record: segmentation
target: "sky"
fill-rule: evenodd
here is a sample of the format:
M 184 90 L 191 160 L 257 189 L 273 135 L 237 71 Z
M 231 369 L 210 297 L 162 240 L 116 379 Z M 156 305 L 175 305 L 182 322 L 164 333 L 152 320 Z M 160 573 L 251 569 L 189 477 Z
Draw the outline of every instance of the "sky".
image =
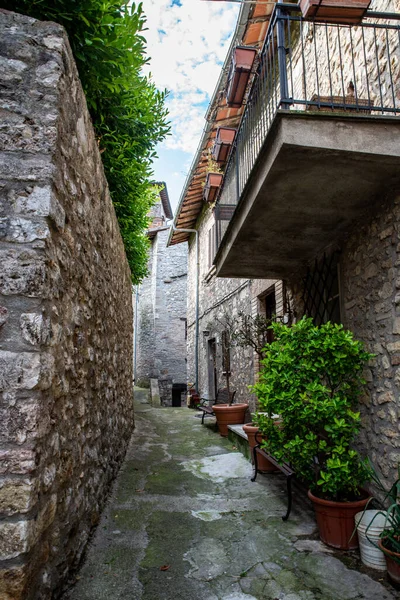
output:
M 143 33 L 147 40 L 147 53 L 151 58 L 150 63 L 145 72 L 150 75 L 159 89 L 166 89 L 170 92 L 166 103 L 173 133 L 157 147 L 158 158 L 154 164 L 154 180 L 166 182 L 170 200 L 174 212 L 177 205 L 195 152 L 199 143 L 205 123 L 205 114 L 228 50 L 237 19 L 239 4 L 231 2 L 216 2 L 204 0 L 143 0 L 143 8 L 147 18 L 147 30 Z

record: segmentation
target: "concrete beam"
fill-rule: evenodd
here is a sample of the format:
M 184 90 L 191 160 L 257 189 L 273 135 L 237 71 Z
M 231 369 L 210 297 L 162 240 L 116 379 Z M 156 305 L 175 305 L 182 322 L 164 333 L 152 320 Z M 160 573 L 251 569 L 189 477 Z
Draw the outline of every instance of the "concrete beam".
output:
M 218 276 L 248 278 L 285 278 L 297 272 L 328 246 L 342 241 L 358 226 L 365 216 L 384 196 L 386 191 L 400 186 L 400 119 L 366 116 L 355 117 L 342 114 L 304 113 L 284 111 L 277 115 L 246 188 L 229 226 L 215 261 Z

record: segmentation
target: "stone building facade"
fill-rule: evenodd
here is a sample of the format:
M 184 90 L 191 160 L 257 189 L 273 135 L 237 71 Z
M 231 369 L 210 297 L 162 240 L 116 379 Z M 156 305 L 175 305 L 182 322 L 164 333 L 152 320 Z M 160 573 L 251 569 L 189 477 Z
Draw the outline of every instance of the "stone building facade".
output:
M 187 331 L 187 247 L 184 245 L 168 248 L 167 243 L 169 231 L 167 220 L 173 218 L 166 186 L 163 182 L 159 200 L 150 213 L 151 223 L 148 233 L 150 244 L 148 268 L 149 274 L 138 289 L 137 310 L 136 361 L 136 381 L 138 385 L 150 387 L 150 380 L 154 380 L 152 390 L 158 388 L 161 404 L 168 406 L 181 401 L 181 392 L 186 386 L 187 376 L 186 345 Z
M 214 399 L 218 389 L 227 387 L 224 349 L 225 343 L 224 336 L 230 337 L 231 320 L 239 319 L 239 313 L 255 316 L 259 314 L 264 316 L 269 306 L 270 314 L 282 319 L 287 311 L 285 295 L 281 281 L 220 278 L 216 277 L 213 265 L 213 247 L 209 240 L 213 238 L 215 221 L 211 207 L 205 207 L 197 223 L 200 259 L 199 274 L 199 292 L 198 391 L 202 397 Z M 236 391 L 235 401 L 249 402 L 251 413 L 256 409 L 256 401 L 254 396 L 249 390 L 249 386 L 255 383 L 259 365 L 259 358 L 251 347 L 242 347 L 229 342 L 230 389 Z M 188 353 L 188 381 L 194 385 L 196 376 L 195 371 L 196 319 L 196 285 L 197 269 L 195 243 L 194 237 L 189 243 L 188 294 L 188 337 L 187 341 Z
M 5 600 L 45 600 L 58 595 L 71 567 L 77 566 L 104 504 L 111 483 L 124 456 L 133 426 L 132 389 L 132 322 L 131 277 L 91 122 L 66 34 L 60 26 L 0 10 L 2 84 L 0 94 L 1 129 L 0 134 L 0 480 L 0 597 Z
M 317 26 L 304 20 L 300 28 L 293 27 L 293 45 L 284 58 L 288 67 L 288 92 L 285 99 L 298 98 L 304 102 L 292 107 L 287 103 L 282 112 L 275 102 L 281 91 L 277 78 L 271 84 L 271 97 L 265 104 L 264 123 L 247 120 L 240 154 L 229 176 L 225 170 L 223 186 L 214 212 L 231 205 L 230 220 L 213 222 L 212 209 L 201 205 L 201 188 L 196 196 L 197 182 L 205 179 L 207 169 L 203 156 L 213 145 L 218 125 L 240 127 L 241 109 L 236 113 L 224 103 L 228 59 L 207 113 L 208 122 L 175 219 L 177 227 L 193 227 L 199 231 L 202 261 L 207 262 L 207 241 L 203 239 L 207 229 L 221 227 L 218 253 L 212 248 L 216 272 L 224 276 L 216 278 L 210 262 L 201 270 L 200 315 L 200 392 L 207 388 L 207 341 L 202 332 L 216 339 L 223 333 L 212 324 L 219 319 L 224 304 L 233 315 L 240 309 L 250 312 L 262 308 L 262 293 L 279 280 L 285 305 L 294 320 L 306 313 L 319 323 L 329 320 L 342 323 L 376 355 L 364 373 L 368 384 L 360 403 L 362 429 L 358 443 L 361 454 L 369 456 L 378 474 L 389 487 L 397 477 L 397 468 L 400 461 L 399 424 L 400 372 L 400 249 L 399 178 L 400 135 L 398 118 L 400 113 L 400 40 L 398 36 L 398 19 L 389 14 L 374 27 L 372 14 L 364 27 Z M 257 45 L 263 35 L 262 11 L 268 11 L 259 4 L 252 8 L 242 7 L 230 54 L 236 45 Z M 254 363 L 250 354 L 238 349 L 231 362 L 241 364 L 237 380 L 232 372 L 232 387 L 244 398 L 246 380 L 251 380 Z M 193 328 L 194 269 L 194 236 L 175 233 L 169 243 L 178 243 L 190 239 L 188 332 Z M 330 98 L 344 98 L 347 104 L 359 102 L 358 107 L 345 111 L 317 107 L 319 99 Z M 400 14 L 399 0 L 373 0 L 370 8 L 374 11 Z M 311 169 L 326 152 L 319 179 Z M 326 178 L 327 170 L 336 163 L 338 180 Z M 278 146 L 282 138 L 292 151 L 285 163 L 285 144 Z M 267 62 L 275 56 L 272 34 Z M 189 370 L 193 372 L 193 341 L 189 355 Z M 260 132 L 268 121 L 271 128 L 263 139 Z M 294 122 L 292 137 L 283 138 Z M 310 163 L 299 166 L 305 155 Z M 324 198 L 330 194 L 331 202 L 324 205 Z M 246 111 L 251 102 L 245 97 Z

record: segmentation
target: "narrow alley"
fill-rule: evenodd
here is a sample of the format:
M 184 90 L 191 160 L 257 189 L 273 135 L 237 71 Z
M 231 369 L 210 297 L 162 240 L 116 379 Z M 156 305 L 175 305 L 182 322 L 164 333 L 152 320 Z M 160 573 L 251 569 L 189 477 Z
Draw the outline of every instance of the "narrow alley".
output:
M 63 600 L 327 600 L 393 600 L 400 597 L 386 582 L 386 576 L 369 571 L 358 562 L 358 553 L 351 552 L 338 554 L 318 541 L 313 513 L 306 503 L 304 494 L 298 499 L 294 496 L 294 506 L 289 521 L 285 523 L 280 519 L 286 508 L 285 480 L 281 475 L 259 476 L 255 484 L 250 481 L 252 467 L 230 441 L 219 436 L 212 426 L 213 418 L 203 428 L 195 412 L 184 408 L 156 409 L 147 404 L 147 391 L 137 390 L 135 394 L 136 427 L 126 459 L 80 571 L 75 576 Z

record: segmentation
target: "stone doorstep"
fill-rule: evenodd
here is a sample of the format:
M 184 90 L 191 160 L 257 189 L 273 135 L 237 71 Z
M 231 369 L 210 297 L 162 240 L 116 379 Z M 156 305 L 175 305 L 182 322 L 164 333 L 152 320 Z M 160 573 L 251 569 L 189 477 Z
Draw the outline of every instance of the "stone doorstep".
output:
M 242 424 L 237 424 L 233 425 L 228 425 L 228 431 L 229 429 L 232 433 L 233 431 L 233 435 L 239 436 L 247 441 L 248 439 L 248 437 L 246 433 L 244 432 Z

